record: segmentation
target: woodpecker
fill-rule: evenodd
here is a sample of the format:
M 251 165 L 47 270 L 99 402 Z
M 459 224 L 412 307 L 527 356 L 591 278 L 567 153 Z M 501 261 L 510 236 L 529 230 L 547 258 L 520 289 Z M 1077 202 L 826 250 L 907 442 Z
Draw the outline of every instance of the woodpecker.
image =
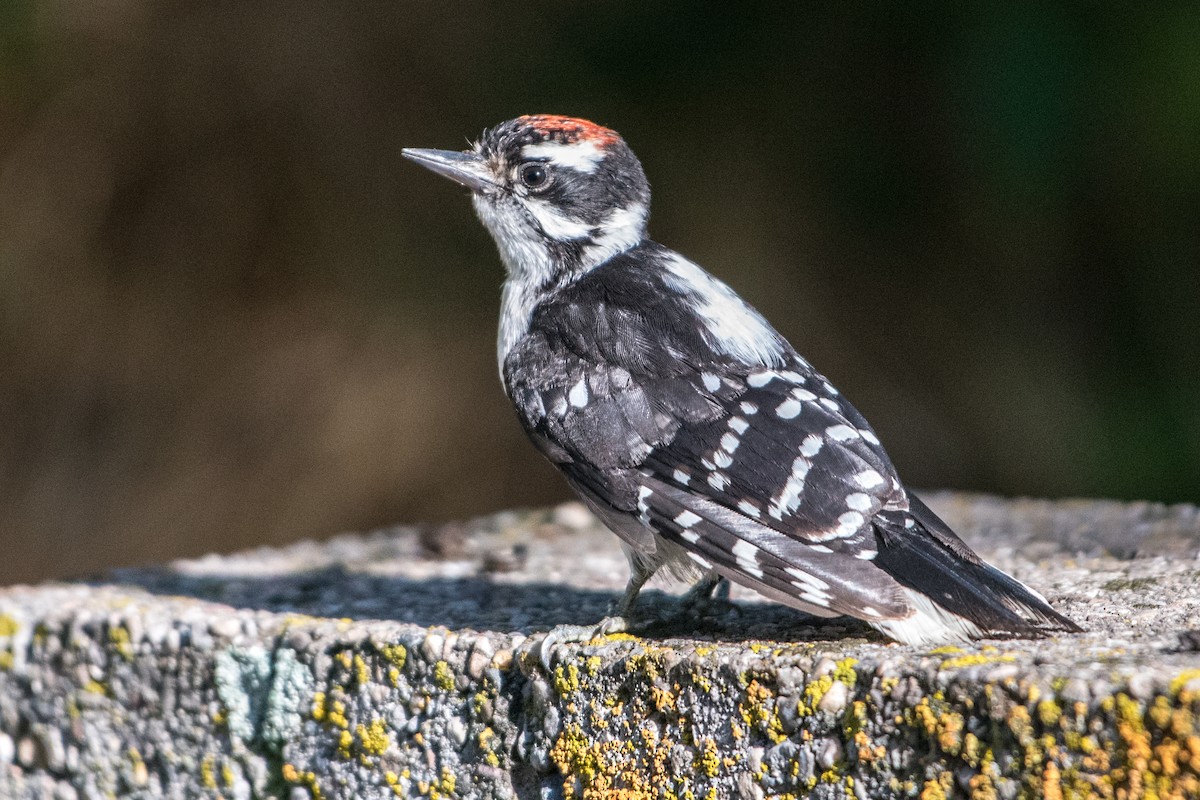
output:
M 651 189 L 638 159 L 619 134 L 585 119 L 531 114 L 489 128 L 466 152 L 405 148 L 403 156 L 470 189 L 475 211 L 494 239 L 506 269 L 498 338 L 501 379 L 527 434 L 596 515 L 621 538 L 630 563 L 630 578 L 609 631 L 630 611 L 643 583 L 660 568 L 699 579 L 694 592 L 707 595 L 722 577 L 813 615 L 857 617 L 899 642 L 925 645 L 979 638 L 1034 637 L 1081 630 L 1027 586 L 985 562 L 903 484 L 874 431 L 861 414 L 756 311 L 720 279 L 646 235 Z

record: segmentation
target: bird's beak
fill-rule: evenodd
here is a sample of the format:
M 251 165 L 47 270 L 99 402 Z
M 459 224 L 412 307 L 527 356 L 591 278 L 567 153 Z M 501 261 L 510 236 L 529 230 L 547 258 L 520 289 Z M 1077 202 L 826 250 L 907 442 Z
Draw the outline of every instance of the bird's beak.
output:
M 401 150 L 403 156 L 419 164 L 468 188 L 474 192 L 482 192 L 496 187 L 495 181 L 482 157 L 471 151 L 450 151 L 433 149 L 405 148 Z

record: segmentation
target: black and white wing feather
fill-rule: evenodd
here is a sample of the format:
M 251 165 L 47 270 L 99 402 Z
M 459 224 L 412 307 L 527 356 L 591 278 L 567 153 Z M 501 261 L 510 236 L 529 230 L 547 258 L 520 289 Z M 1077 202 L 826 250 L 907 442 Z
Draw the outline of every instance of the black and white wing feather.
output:
M 696 564 L 787 603 L 821 615 L 847 614 L 866 620 L 901 640 L 919 642 L 1075 628 L 1032 591 L 984 563 L 921 503 L 906 493 L 878 439 L 861 415 L 731 290 L 677 255 L 655 245 L 644 245 L 636 256 L 620 255 L 561 291 L 535 309 L 528 332 L 504 362 L 505 381 L 528 433 L 595 510 L 634 549 L 653 553 L 659 537 L 675 545 Z

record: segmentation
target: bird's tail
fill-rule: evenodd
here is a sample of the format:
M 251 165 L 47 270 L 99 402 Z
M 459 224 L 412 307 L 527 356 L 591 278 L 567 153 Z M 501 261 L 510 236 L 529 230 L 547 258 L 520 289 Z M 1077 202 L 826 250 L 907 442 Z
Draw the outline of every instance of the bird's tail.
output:
M 910 510 L 906 513 L 882 514 L 875 518 L 880 537 L 879 554 L 873 562 L 900 583 L 916 612 L 910 618 L 876 622 L 876 626 L 895 639 L 913 644 L 929 644 L 973 638 L 1033 638 L 1056 632 L 1077 632 L 1081 630 L 1075 623 L 1052 609 L 1042 596 L 1014 578 L 982 561 L 944 522 L 916 497 L 910 495 Z

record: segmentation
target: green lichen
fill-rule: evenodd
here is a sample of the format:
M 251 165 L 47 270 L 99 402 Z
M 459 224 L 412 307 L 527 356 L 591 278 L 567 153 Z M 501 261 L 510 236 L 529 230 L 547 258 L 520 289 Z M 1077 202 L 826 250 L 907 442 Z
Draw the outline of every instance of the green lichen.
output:
M 1124 579 L 1117 579 L 1111 580 L 1103 584 L 1102 588 L 1107 591 L 1138 591 L 1146 589 L 1153 586 L 1158 583 L 1158 579 L 1151 577 L 1140 577 L 1142 578 Z

